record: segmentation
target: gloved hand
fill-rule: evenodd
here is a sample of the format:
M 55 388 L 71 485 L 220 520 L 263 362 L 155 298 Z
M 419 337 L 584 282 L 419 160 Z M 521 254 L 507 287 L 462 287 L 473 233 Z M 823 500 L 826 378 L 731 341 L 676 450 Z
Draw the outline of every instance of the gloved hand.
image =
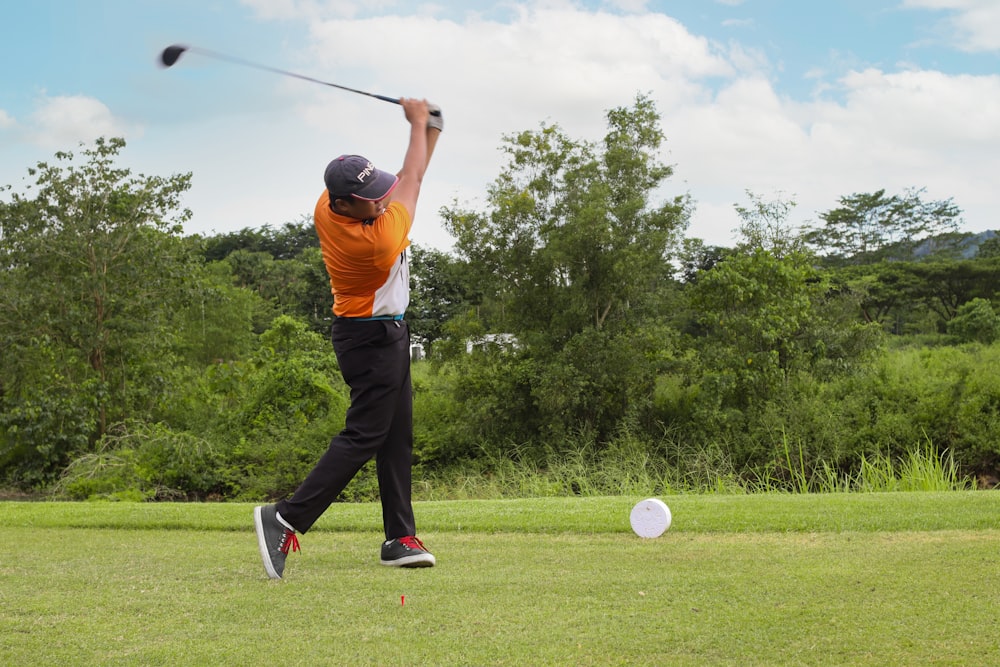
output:
M 428 109 L 430 113 L 428 120 L 428 127 L 436 129 L 439 131 L 443 131 L 443 115 L 440 107 L 434 104 L 428 104 Z

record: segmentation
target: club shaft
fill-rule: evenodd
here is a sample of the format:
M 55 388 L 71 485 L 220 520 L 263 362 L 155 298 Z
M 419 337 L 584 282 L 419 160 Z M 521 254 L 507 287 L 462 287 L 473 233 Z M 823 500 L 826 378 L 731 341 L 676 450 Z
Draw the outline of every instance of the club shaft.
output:
M 372 93 L 325 81 L 293 72 L 257 63 L 211 50 L 188 46 L 184 50 L 204 56 L 256 69 L 287 76 L 367 96 L 387 102 L 401 104 L 399 99 Z

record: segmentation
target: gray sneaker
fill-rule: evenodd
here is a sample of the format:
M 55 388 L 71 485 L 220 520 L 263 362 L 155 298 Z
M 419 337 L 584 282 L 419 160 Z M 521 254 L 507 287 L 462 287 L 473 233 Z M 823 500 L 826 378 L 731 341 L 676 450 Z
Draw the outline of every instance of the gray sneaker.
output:
M 384 542 L 381 548 L 381 565 L 412 568 L 419 567 L 431 567 L 435 565 L 435 557 L 427 550 L 419 539 L 412 535 Z
M 277 519 L 276 505 L 254 507 L 254 521 L 259 550 L 266 573 L 271 579 L 282 579 L 286 557 L 290 549 L 295 552 L 300 550 L 296 534 Z

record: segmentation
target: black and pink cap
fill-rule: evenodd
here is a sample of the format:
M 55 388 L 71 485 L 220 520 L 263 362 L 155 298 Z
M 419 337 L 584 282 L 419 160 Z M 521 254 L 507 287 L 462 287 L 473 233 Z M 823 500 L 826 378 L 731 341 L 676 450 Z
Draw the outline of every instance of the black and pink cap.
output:
M 366 158 L 356 155 L 341 155 L 330 162 L 326 169 L 324 179 L 331 199 L 351 197 L 369 201 L 378 201 L 387 196 L 394 189 L 399 179 L 393 174 L 378 169 Z

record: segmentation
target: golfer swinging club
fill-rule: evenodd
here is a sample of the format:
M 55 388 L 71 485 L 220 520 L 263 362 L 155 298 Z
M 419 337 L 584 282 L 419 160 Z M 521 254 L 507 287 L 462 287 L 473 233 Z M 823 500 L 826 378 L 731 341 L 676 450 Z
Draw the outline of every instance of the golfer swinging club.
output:
M 382 565 L 402 567 L 431 567 L 436 560 L 417 537 L 411 499 L 412 445 L 412 398 L 410 368 L 409 331 L 403 315 L 409 301 L 409 273 L 406 251 L 422 180 L 444 122 L 437 108 L 431 116 L 427 100 L 401 99 L 401 104 L 410 128 L 409 144 L 398 176 L 375 168 L 366 158 L 345 154 L 331 161 L 325 170 L 325 189 L 315 207 L 314 221 L 334 297 L 331 338 L 340 370 L 352 392 L 344 427 L 290 499 L 254 508 L 254 520 L 259 549 L 267 576 L 282 579 L 287 553 L 299 549 L 296 533 L 306 533 L 368 460 L 375 456 L 385 535 L 380 561 Z

